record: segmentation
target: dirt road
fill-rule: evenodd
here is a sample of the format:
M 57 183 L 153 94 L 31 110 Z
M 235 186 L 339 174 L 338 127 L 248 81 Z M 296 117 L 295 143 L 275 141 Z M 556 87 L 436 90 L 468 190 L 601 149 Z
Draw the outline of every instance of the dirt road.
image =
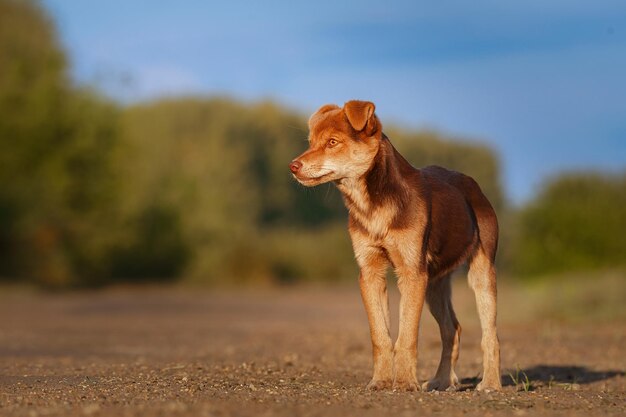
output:
M 626 324 L 622 318 L 587 321 L 547 320 L 530 312 L 529 307 L 513 296 L 501 296 L 500 334 L 505 387 L 502 393 L 478 393 L 474 389 L 481 368 L 480 331 L 469 291 L 459 284 L 455 286 L 457 310 L 464 330 L 457 373 L 462 380 L 462 391 L 434 393 L 369 392 L 364 388 L 371 374 L 370 344 L 367 324 L 356 284 L 335 288 L 298 288 L 279 290 L 209 292 L 167 288 L 122 289 L 64 294 L 41 294 L 16 290 L 0 292 L 0 416 L 136 416 L 313 415 L 328 416 L 429 415 L 547 415 L 626 416 Z M 423 381 L 434 374 L 440 354 L 438 329 L 427 313 L 420 332 L 418 377 Z M 396 317 L 397 294 L 393 293 L 392 314 Z M 507 373 L 517 374 L 517 386 Z

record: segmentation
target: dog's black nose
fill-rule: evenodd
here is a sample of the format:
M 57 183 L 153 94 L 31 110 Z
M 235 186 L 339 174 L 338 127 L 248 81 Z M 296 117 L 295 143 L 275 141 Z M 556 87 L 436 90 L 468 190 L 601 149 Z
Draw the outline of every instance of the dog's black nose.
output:
M 297 173 L 302 166 L 302 164 L 300 161 L 294 160 L 289 165 L 289 167 L 292 173 Z

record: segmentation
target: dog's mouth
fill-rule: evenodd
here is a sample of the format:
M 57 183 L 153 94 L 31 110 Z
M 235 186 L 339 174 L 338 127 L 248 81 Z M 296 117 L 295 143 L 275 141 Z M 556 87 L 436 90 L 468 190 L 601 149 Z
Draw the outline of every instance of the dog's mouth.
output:
M 318 176 L 312 177 L 302 177 L 295 174 L 293 174 L 293 176 L 297 181 L 306 186 L 311 186 L 319 184 L 323 182 L 327 178 L 331 176 L 331 175 L 335 172 L 331 171 L 324 174 Z

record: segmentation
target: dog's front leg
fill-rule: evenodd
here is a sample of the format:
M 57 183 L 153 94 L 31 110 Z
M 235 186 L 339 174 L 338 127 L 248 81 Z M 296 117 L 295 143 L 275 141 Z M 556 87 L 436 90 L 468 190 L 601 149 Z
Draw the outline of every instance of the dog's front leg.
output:
M 394 347 L 394 379 L 393 388 L 397 390 L 416 391 L 420 388 L 417 378 L 417 353 L 418 329 L 425 298 L 427 283 L 427 275 L 417 273 L 416 269 L 410 270 L 406 268 L 397 268 L 399 290 L 401 295 L 399 308 L 400 314 L 398 338 Z
M 368 318 L 372 343 L 374 368 L 372 380 L 367 387 L 373 390 L 378 390 L 392 387 L 393 378 L 393 348 L 390 333 L 389 310 L 386 283 L 386 272 L 388 261 L 380 249 L 364 247 L 356 252 L 361 269 L 359 281 L 362 297 Z

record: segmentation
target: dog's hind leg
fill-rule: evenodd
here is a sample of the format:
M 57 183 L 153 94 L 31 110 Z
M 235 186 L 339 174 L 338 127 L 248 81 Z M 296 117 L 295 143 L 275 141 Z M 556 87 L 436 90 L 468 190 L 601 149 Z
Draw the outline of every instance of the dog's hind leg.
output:
M 497 294 L 495 266 L 493 264 L 493 256 L 487 256 L 481 244 L 470 263 L 468 277 L 469 285 L 474 290 L 482 332 L 481 346 L 483 353 L 483 374 L 482 381 L 477 385 L 478 390 L 501 390 L 500 367 L 500 350 L 496 327 L 496 302 Z
M 455 388 L 458 384 L 458 379 L 455 373 L 454 368 L 458 359 L 461 331 L 461 327 L 457 319 L 452 306 L 451 297 L 450 274 L 439 279 L 429 282 L 426 298 L 429 308 L 433 316 L 439 325 L 442 343 L 442 350 L 440 362 L 435 377 L 423 385 L 423 389 L 428 390 L 445 390 L 451 388 Z

